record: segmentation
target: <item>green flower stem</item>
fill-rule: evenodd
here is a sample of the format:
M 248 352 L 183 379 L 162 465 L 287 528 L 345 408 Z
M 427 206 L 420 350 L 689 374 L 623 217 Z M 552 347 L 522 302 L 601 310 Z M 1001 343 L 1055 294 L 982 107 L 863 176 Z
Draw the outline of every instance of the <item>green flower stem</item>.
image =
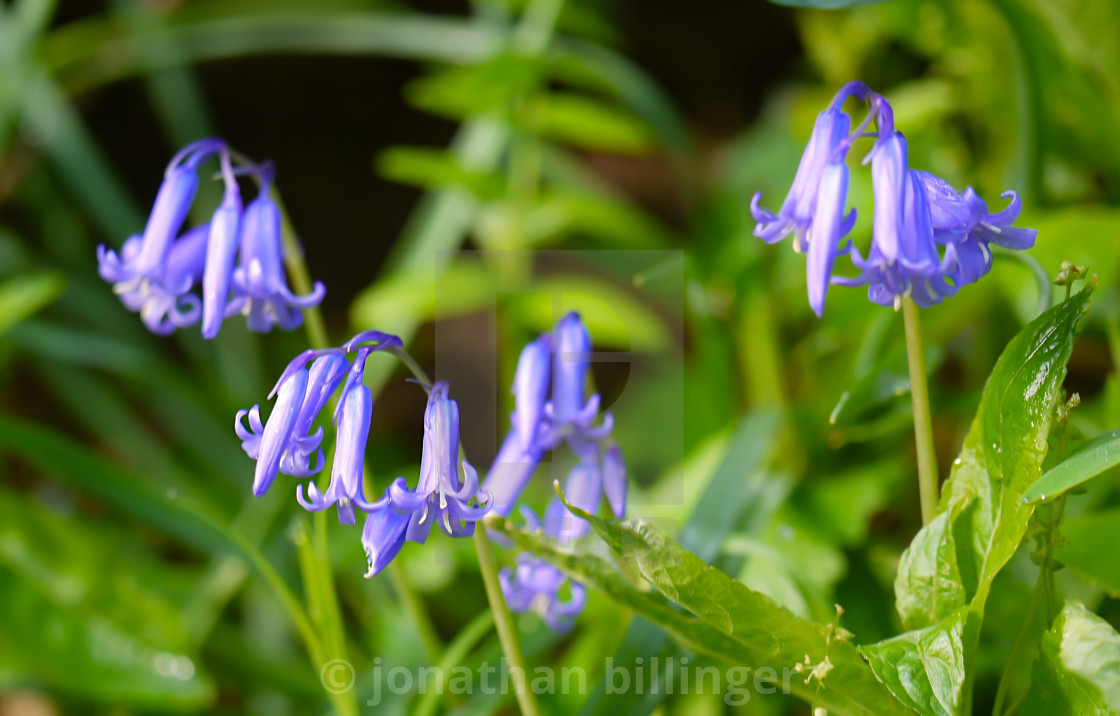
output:
M 324 635 L 325 645 L 332 658 L 346 659 L 346 641 L 329 552 L 327 512 L 313 514 L 310 534 L 296 539 L 297 550 L 311 608 L 316 614 Z M 417 626 L 433 661 L 437 660 L 442 652 L 442 644 L 423 604 L 400 567 L 391 566 L 390 573 L 394 589 Z M 271 194 L 281 212 L 284 261 L 295 293 L 304 294 L 311 292 L 312 284 L 299 240 L 277 189 L 273 185 Z M 310 347 L 318 349 L 331 347 L 324 320 L 318 306 L 304 311 L 305 325 Z M 356 703 L 344 694 L 331 694 L 331 699 L 340 716 L 357 716 Z
M 498 636 L 507 660 L 519 707 L 523 716 L 539 716 L 540 712 L 535 695 L 529 687 L 529 674 L 518 640 L 516 627 L 503 595 L 499 579 L 495 553 L 487 534 L 486 525 L 479 525 L 474 534 L 474 542 L 487 595 L 491 607 Z
M 938 473 L 934 448 L 929 395 L 919 309 L 910 297 L 905 297 L 902 302 L 911 388 L 911 395 L 916 445 L 920 500 L 923 525 L 928 524 L 935 516 L 939 496 Z
M 520 674 L 520 678 L 513 677 L 518 703 L 523 716 L 540 716 L 540 711 L 534 694 L 529 687 L 528 672 L 511 613 L 505 601 L 498 575 L 495 552 L 483 525 L 477 525 L 473 538 L 486 593 L 493 615 L 496 628 L 511 674 Z M 400 358 L 421 384 L 428 388 L 432 385 L 430 377 L 403 348 L 391 351 Z M 464 458 L 463 448 L 460 444 L 460 459 Z

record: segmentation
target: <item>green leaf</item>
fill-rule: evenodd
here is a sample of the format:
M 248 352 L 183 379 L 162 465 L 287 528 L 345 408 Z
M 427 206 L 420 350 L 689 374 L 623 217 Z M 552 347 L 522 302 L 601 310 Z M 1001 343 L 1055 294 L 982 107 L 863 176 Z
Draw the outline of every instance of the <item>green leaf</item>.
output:
M 503 187 L 503 180 L 500 173 L 473 171 L 465 167 L 450 154 L 442 150 L 412 147 L 391 147 L 377 157 L 377 169 L 387 179 L 428 189 L 456 186 L 466 189 L 479 198 L 492 198 L 499 195 Z
M 997 362 L 983 390 L 980 406 L 940 498 L 939 513 L 949 513 L 949 527 L 940 522 L 924 527 L 915 539 L 914 568 L 921 552 L 939 556 L 934 574 L 928 562 L 918 570 L 925 578 L 910 582 L 911 571 L 895 583 L 902 618 L 913 628 L 932 626 L 941 610 L 916 610 L 915 603 L 929 596 L 923 591 L 936 584 L 938 594 L 958 594 L 957 582 L 964 591 L 972 609 L 981 616 L 992 580 L 1018 549 L 1034 507 L 1022 503 L 1022 494 L 1039 476 L 1077 325 L 1088 308 L 1092 287 L 1087 287 L 1075 296 L 1041 315 L 1012 339 Z M 932 547 L 943 540 L 933 533 L 951 531 L 956 546 L 955 559 L 948 559 L 948 551 Z
M 11 327 L 58 299 L 63 293 L 66 283 L 61 275 L 54 273 L 39 273 L 31 275 L 13 278 L 0 285 L 0 336 L 4 335 Z
M 1120 635 L 1104 620 L 1089 611 L 1078 600 L 1069 600 L 1050 631 L 1043 637 L 1040 656 L 1033 669 L 1031 686 L 1020 714 L 1050 716 L 1054 714 L 1111 714 L 1120 712 Z
M 518 530 L 508 520 L 494 519 L 493 526 L 528 551 L 562 569 L 568 576 L 598 589 L 655 624 L 689 648 L 722 661 L 755 668 L 770 667 L 779 673 L 807 660 L 817 666 L 827 658 L 832 667 L 824 677 L 823 689 L 795 677 L 790 683 L 794 693 L 808 701 L 819 700 L 820 705 L 835 713 L 903 714 L 906 710 L 880 683 L 854 647 L 844 639 L 830 637 L 834 629 L 799 618 L 705 562 L 642 520 L 634 519 L 622 523 L 605 520 L 569 506 L 575 515 L 587 519 L 622 563 L 645 579 L 659 594 L 639 590 L 623 579 L 615 568 L 595 556 L 565 552 L 538 534 Z M 685 608 L 688 614 L 677 609 L 668 599 Z
M 526 113 L 530 129 L 542 135 L 583 149 L 633 154 L 648 152 L 655 143 L 654 135 L 649 125 L 628 110 L 585 96 L 568 93 L 553 92 L 539 97 L 531 104 Z
M 1120 464 L 1120 429 L 1118 429 L 1090 440 L 1048 471 L 1025 491 L 1023 497 L 1024 502 L 1037 502 L 1055 497 Z
M 875 674 L 902 703 L 919 714 L 934 716 L 952 716 L 958 713 L 962 702 L 965 676 L 964 630 L 968 612 L 962 609 L 935 626 L 907 633 L 861 649 Z
M 901 557 L 895 584 L 897 608 L 905 628 L 909 630 L 936 623 L 956 612 L 966 604 L 966 596 L 956 559 L 957 544 L 953 536 L 951 518 L 956 516 L 947 511 L 938 515 L 925 529 L 921 530 Z
M 748 534 L 758 532 L 770 519 L 778 504 L 767 496 L 773 483 L 762 469 L 781 425 L 780 413 L 758 409 L 744 416 L 734 434 L 719 466 L 714 470 L 703 493 L 678 536 L 681 545 L 707 562 L 715 562 L 727 534 L 738 525 Z M 583 716 L 600 716 L 622 713 L 638 716 L 652 712 L 662 700 L 665 689 L 660 687 L 655 694 L 614 693 L 604 678 L 586 700 L 580 712 Z M 614 658 L 622 668 L 634 668 L 651 653 L 665 654 L 666 633 L 645 619 L 639 618 L 632 622 Z M 735 557 L 728 566 L 734 571 L 741 559 Z

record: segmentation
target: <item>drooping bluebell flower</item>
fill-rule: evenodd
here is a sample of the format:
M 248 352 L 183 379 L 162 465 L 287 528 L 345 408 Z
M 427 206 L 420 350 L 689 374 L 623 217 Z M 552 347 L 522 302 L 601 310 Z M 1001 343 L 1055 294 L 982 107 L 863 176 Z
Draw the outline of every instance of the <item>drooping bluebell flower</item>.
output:
M 325 493 L 321 493 L 313 481 L 307 484 L 307 499 L 303 498 L 303 484 L 297 485 L 297 501 L 308 511 L 319 512 L 337 504 L 338 521 L 343 524 L 355 524 L 355 507 L 367 513 L 382 507 L 388 501 L 366 502 L 363 485 L 365 453 L 372 413 L 372 392 L 361 381 L 371 348 L 361 348 L 346 377 L 335 417 L 338 428 L 335 454 L 330 483 Z
M 254 494 L 260 496 L 266 492 L 279 472 L 302 478 L 319 472 L 325 467 L 322 447 L 323 431 L 321 427 L 313 430 L 314 422 L 345 379 L 349 378 L 342 392 L 344 397 L 360 383 L 366 357 L 371 352 L 401 346 L 400 338 L 378 332 L 374 344 L 355 348 L 358 354 L 353 366 L 347 362 L 344 348 L 305 351 L 290 362 L 268 397 L 278 399 L 266 425 L 262 420 L 259 405 L 238 412 L 235 419 L 235 430 L 247 455 L 257 461 Z M 301 486 L 296 499 L 317 509 L 325 509 L 332 504 L 340 503 L 340 519 L 353 521 L 353 505 L 363 508 L 375 503 L 367 503 L 360 491 L 360 482 L 354 487 L 353 470 L 349 470 L 346 480 L 333 480 L 325 495 L 309 484 L 309 500 L 304 500 Z M 360 439 L 364 396 L 359 396 L 348 406 L 351 413 L 345 425 L 351 432 L 350 443 L 355 444 Z M 338 470 L 344 468 L 336 455 Z M 339 404 L 340 412 L 346 400 Z M 248 428 L 242 423 L 248 418 Z
M 361 540 L 368 559 L 368 568 L 365 577 L 370 579 L 381 571 L 397 556 L 405 541 L 405 534 L 412 515 L 406 512 L 402 514 L 387 506 L 367 514 Z M 385 498 L 389 498 L 387 489 Z
M 626 468 L 621 451 L 608 439 L 614 423 L 610 413 L 602 413 L 602 423 L 594 425 L 600 414 L 599 394 L 586 395 L 592 347 L 590 336 L 577 313 L 566 313 L 551 332 L 530 343 L 521 353 L 514 382 L 516 409 L 511 418 L 512 425 L 482 486 L 490 493 L 494 513 L 507 517 L 536 470 L 545 452 L 567 445 L 579 460 L 568 476 L 564 494 L 571 504 L 595 514 L 605 494 L 615 516 L 623 517 L 626 507 Z M 515 568 L 503 570 L 500 578 L 509 607 L 516 612 L 535 611 L 555 630 L 567 630 L 586 603 L 585 586 L 568 580 L 559 570 L 530 555 L 520 554 Z M 560 499 L 554 499 L 545 511 L 544 534 L 565 544 L 587 533 L 589 524 L 571 514 Z M 531 529 L 541 528 L 534 512 L 522 506 Z
M 223 199 L 210 221 L 211 227 L 202 282 L 202 336 L 210 340 L 217 336 L 226 313 L 230 292 L 234 262 L 240 244 L 242 217 L 242 203 L 240 191 L 227 153 L 221 156 L 225 188 Z
M 1033 247 L 1037 234 L 1036 230 L 1012 226 L 1021 212 L 1021 201 L 1015 191 L 1005 191 L 1000 198 L 1010 199 L 1008 206 L 996 214 L 989 213 L 986 202 L 969 186 L 962 195 L 941 178 L 924 171 L 916 171 L 929 203 L 935 238 L 939 244 L 954 246 L 958 263 L 949 276 L 957 286 L 975 282 L 990 270 L 992 262 L 991 244 L 1014 250 L 1023 250 Z
M 398 478 L 389 486 L 390 510 L 410 515 L 404 539 L 421 543 L 425 542 L 433 525 L 437 524 L 450 537 L 472 536 L 477 521 L 490 512 L 490 499 L 485 492 L 479 493 L 477 471 L 465 460 L 459 460 L 459 412 L 457 402 L 448 396 L 448 383 L 440 381 L 432 385 L 424 418 L 424 438 L 419 480 L 415 489 L 410 491 L 404 478 Z
M 794 232 L 794 249 L 808 251 L 807 271 L 809 303 L 818 316 L 822 315 L 828 285 L 867 286 L 870 301 L 897 308 L 906 296 L 923 308 L 938 303 L 984 275 L 991 267 L 990 243 L 1018 250 L 1032 247 L 1036 231 L 1012 226 L 1022 208 L 1014 191 L 1002 195 L 1012 200 L 1006 209 L 994 215 L 970 187 L 962 195 L 937 176 L 910 168 L 905 137 L 894 128 L 893 112 L 887 100 L 857 81 L 844 86 L 818 119 L 790 192 L 777 215 L 758 207 L 759 193 L 753 197 L 751 207 L 757 223 L 754 233 L 770 244 Z M 844 214 L 849 177 L 843 158 L 854 142 L 863 136 L 876 136 L 875 144 L 865 161 L 871 160 L 875 203 L 872 242 L 867 258 L 848 244 L 839 243 L 854 225 L 855 213 Z M 848 133 L 848 120 L 839 107 L 850 96 L 867 101 L 869 113 L 857 130 Z M 852 278 L 832 275 L 837 257 L 848 252 L 860 275 Z M 862 132 L 873 117 L 878 131 L 873 135 Z
M 516 408 L 513 420 L 522 451 L 527 452 L 535 445 L 545 414 L 551 380 L 551 335 L 544 334 L 524 348 L 519 358 L 513 386 L 516 402 Z
M 904 297 L 910 296 L 919 307 L 928 307 L 955 293 L 959 287 L 948 279 L 956 261 L 956 250 L 950 243 L 943 256 L 938 252 L 928 200 L 918 174 L 909 168 L 906 140 L 901 133 L 895 132 L 872 159 L 872 173 L 875 202 L 872 243 L 869 255 L 866 261 L 857 249 L 852 249 L 852 261 L 862 273 L 854 279 L 834 278 L 834 282 L 843 285 L 867 285 L 869 299 L 881 305 L 898 307 Z
M 129 310 L 140 313 L 145 325 L 154 333 L 165 334 L 197 322 L 199 315 L 197 298 L 188 293 L 201 274 L 200 261 L 205 249 L 207 231 L 194 230 L 179 236 L 198 188 L 197 166 L 225 148 L 221 140 L 202 140 L 186 147 L 169 165 L 142 235 L 130 237 L 123 246 L 120 255 L 103 245 L 98 246 L 99 275 L 110 283 Z
M 239 265 L 232 275 L 233 297 L 226 309 L 227 317 L 241 313 L 247 316 L 249 330 L 267 333 L 275 324 L 284 330 L 291 330 L 303 324 L 303 310 L 317 306 L 325 296 L 325 286 L 317 281 L 307 296 L 295 296 L 288 286 L 282 255 L 280 210 L 269 194 L 272 177 L 271 166 L 261 171 L 261 184 L 259 194 L 244 210 Z
M 833 266 L 838 255 L 847 250 L 840 242 L 852 230 L 857 216 L 854 209 L 845 215 L 849 178 L 845 160 L 852 143 L 861 136 L 873 118 L 881 136 L 893 130 L 893 114 L 885 101 L 861 82 L 852 82 L 841 89 L 827 108 L 819 114 L 790 190 L 777 215 L 759 206 L 761 191 L 752 197 L 751 210 L 757 224 L 753 233 L 768 243 L 776 243 L 792 233 L 794 251 L 808 252 L 807 279 L 810 306 L 818 316 L 822 315 Z M 843 102 L 852 97 L 869 102 L 870 110 L 862 123 L 852 132 L 850 117 L 842 111 Z
M 586 387 L 590 364 L 591 343 L 590 336 L 577 312 L 569 312 L 558 323 L 553 332 L 553 373 L 551 399 L 545 410 L 545 430 L 539 439 L 544 447 L 555 448 L 563 439 L 582 457 L 595 447 L 593 443 L 609 435 L 613 427 L 613 416 L 608 412 L 602 414 L 602 423 L 597 426 L 592 425 L 600 415 L 600 397 L 597 392 L 586 398 Z
M 584 461 L 595 461 L 601 445 L 608 437 L 613 427 L 613 416 L 608 412 L 601 413 L 598 392 L 587 397 L 587 381 L 590 365 L 591 342 L 589 334 L 578 313 L 571 312 L 562 317 L 550 334 L 545 334 L 526 346 L 520 357 L 514 384 L 517 408 L 511 418 L 513 428 L 503 443 L 482 487 L 493 496 L 494 513 L 505 516 L 510 513 L 544 453 L 565 443 Z M 594 425 L 601 415 L 601 424 Z
M 555 631 L 564 632 L 570 629 L 575 619 L 586 605 L 586 588 L 578 582 L 571 580 L 554 566 L 525 552 L 517 555 L 515 567 L 501 570 L 498 577 L 508 606 L 514 613 L 535 612 Z M 558 498 L 554 498 L 547 509 L 542 534 L 566 544 L 573 537 L 576 523 L 582 525 L 582 532 L 587 530 L 587 522 L 572 515 Z M 530 531 L 542 531 L 541 522 L 530 508 L 522 506 L 521 512 Z M 566 586 L 569 594 L 566 600 L 562 595 Z M 590 474 L 584 473 L 581 479 Z
M 162 336 L 201 321 L 204 338 L 215 338 L 226 315 L 246 313 L 251 331 L 268 331 L 274 324 L 288 330 L 302 323 L 302 310 L 318 304 L 324 295 L 322 284 L 317 283 L 309 296 L 296 296 L 289 290 L 284 276 L 279 235 L 279 210 L 267 195 L 272 173 L 271 166 L 242 163 L 235 169 L 233 153 L 222 139 L 204 139 L 186 146 L 170 161 L 143 235 L 128 238 L 118 254 L 102 245 L 98 247 L 99 274 L 111 283 L 127 309 L 139 313 L 148 329 Z M 197 193 L 199 167 L 215 155 L 220 160 L 224 197 L 208 225 L 181 231 Z M 262 191 L 243 216 L 241 193 L 237 181 L 239 173 L 255 176 Z M 235 272 L 234 264 L 240 251 L 243 265 Z M 193 291 L 201 286 L 201 299 Z

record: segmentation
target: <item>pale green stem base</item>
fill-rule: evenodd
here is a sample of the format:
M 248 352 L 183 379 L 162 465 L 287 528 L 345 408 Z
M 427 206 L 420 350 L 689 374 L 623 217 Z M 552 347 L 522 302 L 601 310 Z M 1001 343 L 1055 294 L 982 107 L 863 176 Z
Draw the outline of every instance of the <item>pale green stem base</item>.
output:
M 507 660 L 511 680 L 513 684 L 519 706 L 523 716 L 539 716 L 540 712 L 535 695 L 529 687 L 529 675 L 517 636 L 516 626 L 504 598 L 498 574 L 495 554 L 484 524 L 478 524 L 474 534 L 474 542 L 487 595 L 493 614 L 497 633 Z
M 902 302 L 904 318 L 916 446 L 921 510 L 923 525 L 929 524 L 935 516 L 939 497 L 938 472 L 934 447 L 929 395 L 919 309 L 910 297 L 905 297 Z

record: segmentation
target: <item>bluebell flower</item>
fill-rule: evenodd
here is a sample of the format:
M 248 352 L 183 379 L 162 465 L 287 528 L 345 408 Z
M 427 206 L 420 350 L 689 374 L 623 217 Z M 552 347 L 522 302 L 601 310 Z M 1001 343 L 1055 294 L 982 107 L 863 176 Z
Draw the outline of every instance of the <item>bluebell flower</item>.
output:
M 404 539 L 421 543 L 425 542 L 434 523 L 450 537 L 460 537 L 473 535 L 475 523 L 490 511 L 490 501 L 485 492 L 479 493 L 477 471 L 465 460 L 459 461 L 459 414 L 457 402 L 448 396 L 448 384 L 441 381 L 432 386 L 425 413 L 423 450 L 419 479 L 415 490 L 409 490 L 405 478 L 398 478 L 389 486 L 390 508 L 400 515 L 410 514 Z
M 513 391 L 515 395 L 516 407 L 513 420 L 522 450 L 527 452 L 536 444 L 545 414 L 551 382 L 551 335 L 545 334 L 524 347 L 519 359 L 514 381 Z
M 368 513 L 363 530 L 361 541 L 367 556 L 368 568 L 365 577 L 370 579 L 381 571 L 397 556 L 405 541 L 405 534 L 412 515 L 406 512 L 402 514 L 389 507 L 384 508 Z
M 988 273 L 992 265 L 991 243 L 1016 250 L 1033 247 L 1036 231 L 1012 226 L 1022 208 L 1015 192 L 1006 192 L 1010 205 L 994 215 L 970 187 L 962 194 L 935 175 L 910 168 L 905 137 L 894 128 L 893 112 L 888 102 L 861 82 L 846 84 L 818 118 L 789 193 L 777 215 L 759 207 L 760 193 L 752 198 L 751 209 L 757 223 L 754 234 L 771 244 L 793 233 L 795 251 L 808 251 L 807 280 L 809 304 L 817 315 L 822 316 L 829 285 L 866 286 L 872 302 L 897 308 L 906 296 L 922 307 L 932 306 Z M 855 210 L 844 215 L 850 176 L 844 159 L 855 140 L 875 136 L 874 146 L 863 162 L 871 161 L 875 204 L 871 247 L 866 259 L 849 242 L 840 243 L 854 226 Z M 840 108 L 850 96 L 867 102 L 870 111 L 857 129 L 849 132 L 850 121 Z M 860 272 L 856 277 L 833 276 L 836 259 L 846 253 Z M 863 131 L 873 119 L 877 128 L 874 134 Z
M 833 266 L 837 256 L 848 249 L 840 242 L 853 228 L 856 218 L 855 209 L 845 214 L 849 178 L 845 160 L 852 143 L 861 136 L 873 118 L 881 136 L 893 130 L 893 114 L 885 101 L 861 82 L 852 82 L 841 89 L 827 108 L 819 114 L 790 190 L 777 215 L 759 206 L 761 191 L 752 197 L 751 212 L 757 223 L 753 233 L 768 243 L 776 243 L 792 233 L 794 251 L 808 252 L 807 281 L 810 306 L 818 316 L 822 315 Z M 862 123 L 852 132 L 850 117 L 842 111 L 843 102 L 852 97 L 867 101 L 871 108 Z
M 523 552 L 516 557 L 516 567 L 502 569 L 498 576 L 508 606 L 514 613 L 535 612 L 555 631 L 564 632 L 570 629 L 575 619 L 582 611 L 586 604 L 586 588 L 578 582 L 570 580 L 560 570 L 538 558 Z M 564 526 L 561 512 L 585 525 L 585 521 L 571 515 L 558 499 L 554 499 L 546 513 L 543 535 L 555 538 Z M 530 508 L 523 506 L 521 512 L 530 531 L 542 531 L 541 522 Z M 562 595 L 566 586 L 569 594 L 567 600 Z
M 939 252 L 926 193 L 918 173 L 909 168 L 906 139 L 896 131 L 872 159 L 872 174 L 875 203 L 872 243 L 868 258 L 864 259 L 858 249 L 852 248 L 852 262 L 862 273 L 854 279 L 834 278 L 835 283 L 846 285 L 867 285 L 869 299 L 881 305 L 898 307 L 903 297 L 910 296 L 920 308 L 933 305 L 954 294 L 959 287 L 951 280 L 951 272 L 956 263 L 956 248 L 948 244 L 943 257 Z
M 339 521 L 343 524 L 355 524 L 355 508 L 368 512 L 382 508 L 387 503 L 385 499 L 372 503 L 366 501 L 363 484 L 365 453 L 372 413 L 372 392 L 362 382 L 366 361 L 372 349 L 362 347 L 346 375 L 335 417 L 337 428 L 336 453 L 333 462 L 330 483 L 325 493 L 321 493 L 313 481 L 307 484 L 307 498 L 304 499 L 303 484 L 297 485 L 297 501 L 308 511 L 319 512 L 336 505 Z
M 565 443 L 584 461 L 595 461 L 601 445 L 613 429 L 613 416 L 608 412 L 601 413 L 598 392 L 587 397 L 587 382 L 592 344 L 587 330 L 577 312 L 570 312 L 560 319 L 551 334 L 545 334 L 526 346 L 520 357 L 513 388 L 516 398 L 516 409 L 511 418 L 513 428 L 504 441 L 482 486 L 493 496 L 494 512 L 502 516 L 508 516 L 544 454 Z
M 202 282 L 202 336 L 210 340 L 217 336 L 226 313 L 230 297 L 230 288 L 235 259 L 240 245 L 242 216 L 242 203 L 240 191 L 227 153 L 221 156 L 223 174 L 225 178 L 225 189 L 223 199 L 212 218 L 204 272 Z
M 315 420 L 345 380 L 349 378 L 342 392 L 345 396 L 360 383 L 366 357 L 372 352 L 402 345 L 398 337 L 377 332 L 376 344 L 357 347 L 358 356 L 352 366 L 346 359 L 344 349 L 307 350 L 293 359 L 285 369 L 268 397 L 278 399 L 266 424 L 261 420 L 259 404 L 238 412 L 235 419 L 235 430 L 247 455 L 257 461 L 253 493 L 259 497 L 266 492 L 279 472 L 302 478 L 323 470 L 322 427 L 314 428 Z M 338 480 L 338 486 L 323 495 L 311 484 L 308 488 L 310 500 L 304 500 L 301 486 L 297 491 L 297 500 L 319 510 L 344 500 L 339 519 L 352 519 L 352 504 L 363 508 L 375 503 L 366 503 L 359 488 L 355 489 L 351 474 L 347 480 Z M 353 442 L 359 438 L 363 397 L 359 397 L 349 408 L 352 414 L 345 426 L 354 429 Z M 339 411 L 346 401 L 340 401 Z M 337 412 L 335 422 L 342 415 Z
M 526 451 L 518 430 L 514 427 L 507 434 L 481 487 L 490 495 L 493 514 L 505 517 L 509 515 L 539 465 L 542 455 L 542 449 L 534 443 Z
M 263 174 L 259 195 L 245 209 L 242 228 L 239 267 L 232 273 L 233 297 L 226 309 L 227 317 L 241 313 L 246 314 L 249 330 L 267 333 L 275 324 L 284 330 L 291 330 L 303 324 L 303 310 L 317 306 L 325 296 L 325 286 L 317 281 L 307 296 L 294 295 L 288 286 L 283 259 L 280 210 L 269 194 L 272 170 L 268 169 Z
M 279 228 L 279 209 L 267 194 L 273 173 L 270 165 L 241 164 L 235 169 L 231 149 L 220 139 L 204 139 L 186 146 L 170 162 L 143 234 L 127 239 L 118 254 L 102 245 L 98 247 L 99 274 L 111 284 L 127 309 L 139 313 L 145 325 L 154 333 L 165 335 L 201 321 L 204 338 L 215 338 L 225 317 L 245 312 L 251 330 L 265 332 L 275 325 L 291 330 L 302 322 L 302 310 L 319 304 L 325 291 L 319 282 L 307 296 L 295 296 L 289 289 L 284 274 Z M 215 155 L 220 160 L 224 197 L 208 225 L 183 230 L 198 188 L 198 168 Z M 244 213 L 237 177 L 240 173 L 255 176 L 262 191 Z M 242 264 L 235 270 L 235 262 L 240 252 Z M 202 299 L 193 291 L 201 286 Z
M 145 324 L 152 332 L 163 335 L 196 322 L 199 317 L 198 298 L 188 293 L 199 278 L 208 232 L 203 228 L 180 234 L 198 188 L 197 166 L 225 147 L 219 140 L 203 140 L 189 146 L 169 165 L 142 235 L 130 237 L 122 247 L 120 255 L 103 245 L 98 246 L 99 275 L 111 284 L 129 310 L 140 313 Z
M 942 179 L 928 172 L 916 171 L 929 203 L 935 238 L 939 244 L 954 246 L 958 262 L 949 277 L 956 285 L 963 285 L 975 282 L 990 270 L 992 262 L 991 244 L 1014 250 L 1024 250 L 1034 246 L 1037 230 L 1012 226 L 1021 213 L 1021 201 L 1014 191 L 1004 192 L 1000 197 L 1011 200 L 1006 208 L 995 214 L 989 212 L 986 202 L 969 186 L 962 195 Z
M 590 366 L 591 341 L 589 334 L 577 312 L 570 312 L 559 321 L 553 332 L 553 370 L 551 399 L 545 409 L 544 429 L 538 438 L 540 446 L 549 449 L 556 447 L 561 441 L 566 440 L 571 448 L 582 457 L 595 448 L 594 443 L 609 435 L 613 427 L 613 416 L 608 412 L 602 414 L 602 423 L 595 427 L 594 422 L 600 415 L 600 397 L 597 392 L 586 398 L 587 378 Z

